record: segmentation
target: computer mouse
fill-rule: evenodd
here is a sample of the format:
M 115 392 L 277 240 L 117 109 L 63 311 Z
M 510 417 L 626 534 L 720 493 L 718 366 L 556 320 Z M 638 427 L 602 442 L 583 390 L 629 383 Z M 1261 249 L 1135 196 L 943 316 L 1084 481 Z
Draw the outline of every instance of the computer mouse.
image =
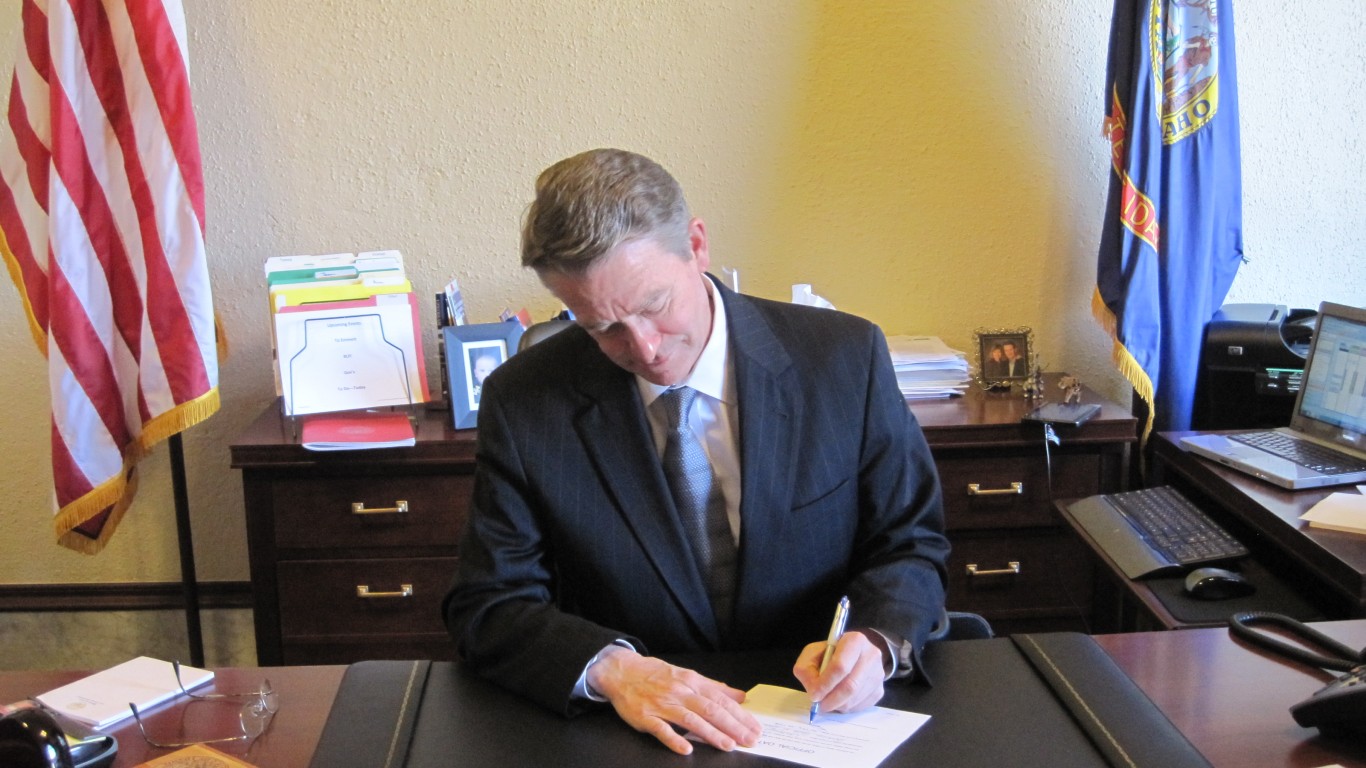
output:
M 1256 586 L 1236 572 L 1214 567 L 1203 567 L 1192 570 L 1185 578 L 1185 591 L 1193 598 L 1205 600 L 1221 600 L 1250 595 L 1256 591 Z

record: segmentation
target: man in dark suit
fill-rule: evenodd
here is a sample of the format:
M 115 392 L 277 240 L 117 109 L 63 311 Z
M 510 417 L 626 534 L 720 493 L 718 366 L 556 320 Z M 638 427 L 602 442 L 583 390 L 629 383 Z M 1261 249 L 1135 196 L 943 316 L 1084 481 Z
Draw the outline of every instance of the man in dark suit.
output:
M 1019 353 L 1017 345 L 1011 341 L 1005 341 L 1002 346 L 1005 359 L 1004 368 L 1006 377 L 1022 377 L 1028 374 L 1026 367 L 1026 360 Z
M 947 547 L 937 475 L 924 438 L 898 391 L 884 336 L 875 326 L 851 315 L 751 298 L 730 292 L 707 274 L 710 258 L 704 223 L 691 216 L 678 184 L 664 169 L 644 157 L 616 150 L 595 150 L 559 162 L 541 175 L 523 230 L 523 261 L 574 314 L 577 325 L 509 359 L 488 377 L 481 400 L 475 489 L 457 577 L 443 609 L 463 659 L 483 676 L 567 714 L 593 701 L 609 701 L 625 721 L 685 755 L 693 748 L 674 728 L 688 729 L 721 750 L 756 742 L 759 723 L 739 706 L 744 692 L 661 660 L 654 654 L 806 646 L 797 656 L 793 673 L 824 710 L 854 711 L 877 703 L 887 677 L 917 674 L 919 651 L 943 610 Z M 823 673 L 819 668 L 831 615 L 841 594 L 851 599 L 850 627 Z

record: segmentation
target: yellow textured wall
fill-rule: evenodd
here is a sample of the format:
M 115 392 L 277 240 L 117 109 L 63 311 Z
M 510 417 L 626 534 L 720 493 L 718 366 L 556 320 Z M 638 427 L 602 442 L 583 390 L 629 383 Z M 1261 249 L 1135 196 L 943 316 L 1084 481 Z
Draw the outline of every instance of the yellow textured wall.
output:
M 261 262 L 273 255 L 397 248 L 405 252 L 416 287 L 425 296 L 459 276 L 473 320 L 489 321 L 504 307 L 526 306 L 539 318 L 558 308 L 516 263 L 517 225 L 537 171 L 563 155 L 611 144 L 651 154 L 676 172 L 712 233 L 714 261 L 740 269 L 745 291 L 784 299 L 792 282 L 810 282 L 837 306 L 870 317 L 891 333 L 930 333 L 966 350 L 977 326 L 1029 325 L 1050 368 L 1068 368 L 1111 397 L 1128 397 L 1088 308 L 1109 158 L 1099 133 L 1110 4 L 1086 0 L 857 0 L 525 1 L 186 0 L 192 67 L 207 182 L 209 260 L 215 297 L 234 352 L 222 369 L 223 411 L 186 437 L 200 576 L 207 581 L 247 578 L 239 476 L 229 468 L 228 443 L 273 399 Z M 1362 117 L 1352 105 L 1366 89 L 1362 15 L 1355 0 L 1330 0 L 1309 6 L 1246 2 L 1238 7 L 1248 257 L 1230 299 L 1311 306 L 1323 299 L 1366 305 L 1366 214 L 1354 184 L 1366 175 Z M 0 442 L 7 458 L 0 476 L 0 583 L 177 580 L 178 574 L 165 448 L 144 464 L 143 493 L 106 552 L 90 559 L 51 544 L 45 366 L 30 341 L 16 292 L 0 288 Z M 14 40 L 19 0 L 0 0 L 0 40 Z

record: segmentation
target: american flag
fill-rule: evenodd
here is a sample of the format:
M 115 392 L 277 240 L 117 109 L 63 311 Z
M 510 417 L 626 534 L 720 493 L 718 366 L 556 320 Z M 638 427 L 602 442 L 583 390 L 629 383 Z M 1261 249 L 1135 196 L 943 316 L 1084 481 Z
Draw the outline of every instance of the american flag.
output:
M 101 551 L 131 503 L 136 489 L 136 465 L 156 444 L 213 414 L 219 405 L 214 321 L 204 244 L 204 193 L 196 126 L 191 106 L 184 15 L 178 0 L 22 0 L 22 32 L 0 144 L 0 248 L 25 304 L 35 342 L 48 360 L 52 411 L 51 441 L 56 536 L 60 544 L 89 554 Z

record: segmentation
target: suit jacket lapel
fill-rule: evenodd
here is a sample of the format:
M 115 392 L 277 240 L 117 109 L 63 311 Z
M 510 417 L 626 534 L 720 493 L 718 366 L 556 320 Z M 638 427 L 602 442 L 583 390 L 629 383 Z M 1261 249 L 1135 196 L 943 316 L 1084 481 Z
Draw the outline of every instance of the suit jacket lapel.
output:
M 763 615 L 762 607 L 768 603 L 766 586 L 775 570 L 790 565 L 795 553 L 781 551 L 779 545 L 792 501 L 798 429 L 802 415 L 800 402 L 794 396 L 792 360 L 763 317 L 747 298 L 722 288 L 731 336 L 730 353 L 736 380 L 740 422 L 739 438 L 742 474 L 740 567 L 735 604 L 736 630 L 744 631 L 742 617 Z
M 615 365 L 594 348 L 582 371 L 577 387 L 589 404 L 575 418 L 575 430 L 620 513 L 698 633 L 719 649 L 720 637 L 705 586 L 692 557 L 653 443 L 633 376 Z

